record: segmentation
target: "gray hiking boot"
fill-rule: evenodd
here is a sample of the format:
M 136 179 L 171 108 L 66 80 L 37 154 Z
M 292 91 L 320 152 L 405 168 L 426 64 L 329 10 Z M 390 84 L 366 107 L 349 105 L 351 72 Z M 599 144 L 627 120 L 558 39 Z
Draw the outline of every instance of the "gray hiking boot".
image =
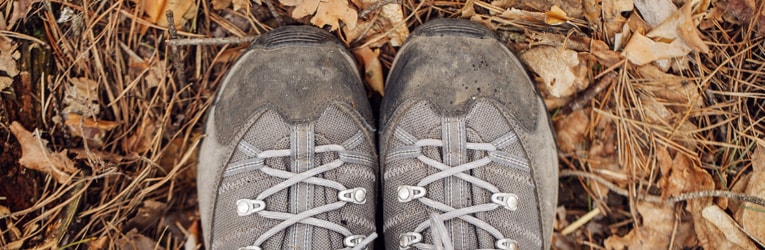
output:
M 237 61 L 223 80 L 215 101 L 209 110 L 205 138 L 201 147 L 197 180 L 204 241 L 208 249 L 371 249 L 371 242 L 376 238 L 375 215 L 377 160 L 375 151 L 371 112 L 355 62 L 345 48 L 330 34 L 317 28 L 292 26 L 277 29 L 261 36 Z
M 545 107 L 523 67 L 512 53 L 498 41 L 490 30 L 465 20 L 442 19 L 429 22 L 418 28 L 400 50 L 387 81 L 381 116 L 381 158 L 384 204 L 384 232 L 387 249 L 549 249 L 552 232 L 553 213 L 557 198 L 557 153 L 552 131 Z

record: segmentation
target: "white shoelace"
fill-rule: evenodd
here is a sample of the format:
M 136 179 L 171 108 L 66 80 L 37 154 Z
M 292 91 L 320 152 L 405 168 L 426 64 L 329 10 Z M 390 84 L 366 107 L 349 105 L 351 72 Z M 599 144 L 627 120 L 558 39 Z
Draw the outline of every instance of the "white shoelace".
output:
M 237 212 L 239 216 L 248 216 L 256 214 L 265 218 L 283 221 L 259 236 L 251 246 L 243 247 L 239 250 L 261 250 L 260 245 L 278 233 L 298 223 L 324 228 L 338 233 L 344 236 L 345 250 L 362 250 L 377 238 L 377 234 L 374 232 L 368 235 L 355 235 L 346 227 L 329 221 L 316 218 L 314 216 L 336 210 L 341 208 L 349 203 L 362 204 L 366 203 L 366 190 L 360 187 L 354 188 L 347 188 L 341 183 L 316 176 L 339 167 L 346 163 L 352 163 L 368 165 L 372 160 L 369 156 L 346 150 L 345 146 L 335 144 L 315 146 L 315 153 L 323 153 L 334 152 L 338 153 L 339 158 L 333 161 L 311 169 L 298 173 L 275 169 L 264 164 L 266 158 L 290 157 L 291 149 L 275 150 L 268 150 L 260 152 L 245 142 L 238 147 L 252 158 L 232 164 L 224 175 L 228 176 L 247 171 L 258 170 L 268 175 L 286 180 L 263 191 L 253 199 L 237 199 Z M 321 186 L 338 190 L 338 201 L 333 203 L 317 207 L 295 214 L 266 210 L 265 199 L 270 196 L 301 182 Z M 358 143 L 361 134 L 359 133 L 343 145 L 354 147 Z
M 435 168 L 440 171 L 422 179 L 414 186 L 398 186 L 398 202 L 409 202 L 416 200 L 429 207 L 442 212 L 430 214 L 430 219 L 419 224 L 414 231 L 399 235 L 400 249 L 408 249 L 412 247 L 419 249 L 453 249 L 452 243 L 444 222 L 456 218 L 460 219 L 485 231 L 497 239 L 495 247 L 501 249 L 518 249 L 518 243 L 514 240 L 504 237 L 502 233 L 490 224 L 471 215 L 477 213 L 491 211 L 498 208 L 503 208 L 516 211 L 519 200 L 518 195 L 511 193 L 503 193 L 493 184 L 467 174 L 463 172 L 485 166 L 492 162 L 496 162 L 520 169 L 528 167 L 519 163 L 513 156 L 506 152 L 496 150 L 514 143 L 517 139 L 514 133 L 509 133 L 490 143 L 466 143 L 466 149 L 486 151 L 487 156 L 467 163 L 452 167 L 430 158 L 422 154 L 422 147 L 430 146 L 443 147 L 443 141 L 436 139 L 424 139 L 415 141 L 414 136 L 401 129 L 397 129 L 394 135 L 409 145 L 394 149 L 388 155 L 388 161 L 394 159 L 415 158 L 428 166 Z M 454 176 L 492 193 L 491 199 L 493 203 L 481 204 L 457 209 L 426 197 L 427 191 L 426 186 L 436 181 Z M 430 227 L 433 240 L 433 244 L 422 243 L 422 232 Z

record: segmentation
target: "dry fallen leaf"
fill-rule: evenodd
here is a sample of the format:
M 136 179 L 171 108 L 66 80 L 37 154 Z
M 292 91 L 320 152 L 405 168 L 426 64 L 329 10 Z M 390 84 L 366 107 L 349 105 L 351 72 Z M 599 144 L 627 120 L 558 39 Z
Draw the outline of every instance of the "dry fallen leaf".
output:
M 749 239 L 747 235 L 742 232 L 737 224 L 726 212 L 716 205 L 710 205 L 701 210 L 701 215 L 705 221 L 706 227 L 705 234 L 708 238 L 705 242 L 702 238 L 702 246 L 706 249 L 757 249 L 753 242 Z
M 662 59 L 667 59 L 684 56 L 694 50 L 709 53 L 709 48 L 702 40 L 692 16 L 691 4 L 688 3 L 677 11 L 663 22 L 657 27 L 644 36 L 638 33 L 634 34 L 632 38 L 624 48 L 623 55 L 634 64 L 638 65 L 642 65 Z
M 64 183 L 68 181 L 71 174 L 77 171 L 72 160 L 68 158 L 66 150 L 56 153 L 51 152 L 47 147 L 47 141 L 42 139 L 38 135 L 34 135 L 17 122 L 14 121 L 10 127 L 11 131 L 15 136 L 22 148 L 22 156 L 19 160 L 19 164 L 27 168 L 37 170 L 49 174 L 59 183 Z
M 19 19 L 27 17 L 28 12 L 31 10 L 32 3 L 33 4 L 41 1 L 39 0 L 14 0 L 13 3 L 13 11 L 10 16 L 10 18 L 8 22 L 8 27 L 13 27 Z
M 320 0 L 280 0 L 281 3 L 287 6 L 294 6 L 295 8 L 292 12 L 291 17 L 298 19 L 302 18 L 315 13 L 320 3 Z
M 8 77 L 12 78 L 18 75 L 20 72 L 18 68 L 17 61 L 20 57 L 20 52 L 17 51 L 18 45 L 10 39 L 0 34 L 0 70 L 6 73 Z
M 409 34 L 409 30 L 404 19 L 404 16 L 401 4 L 394 3 L 383 6 L 380 16 L 384 18 L 389 22 L 389 26 L 392 30 L 387 33 L 390 40 L 391 46 L 397 47 L 403 45 L 404 41 L 408 38 Z
M 100 106 L 98 103 L 98 97 L 97 92 L 98 86 L 98 82 L 87 78 L 70 78 L 70 84 L 66 85 L 63 103 L 66 107 L 62 110 L 65 114 L 69 113 L 80 114 L 88 116 L 97 116 L 100 112 Z
M 383 78 L 382 65 L 379 60 L 379 56 L 380 52 L 379 49 L 373 50 L 368 47 L 364 47 L 353 50 L 354 54 L 357 58 L 362 63 L 364 70 L 364 75 L 365 83 L 376 92 L 383 96 L 384 96 L 384 83 Z
M 634 4 L 642 16 L 648 25 L 652 27 L 656 27 L 678 10 L 677 8 L 671 0 L 634 0 Z
M 752 174 L 746 188 L 746 194 L 758 197 L 765 199 L 765 145 L 759 142 L 751 157 L 752 167 Z M 765 207 L 750 203 L 743 203 L 744 208 L 741 211 L 741 218 L 740 222 L 744 229 L 761 242 L 765 242 Z
M 197 13 L 197 8 L 196 1 L 192 0 L 131 0 L 142 5 L 144 11 L 149 18 L 148 21 L 156 24 L 162 27 L 168 27 L 168 22 L 166 16 L 166 11 L 172 11 L 174 15 L 174 22 L 176 27 L 180 27 L 184 25 L 186 21 L 193 19 Z
M 756 0 L 726 0 L 724 1 L 718 1 L 718 5 L 726 15 L 726 19 L 738 21 L 742 23 L 753 23 L 755 26 L 759 34 L 765 34 L 765 11 L 761 10 L 762 1 Z
M 111 121 L 99 120 L 95 120 L 89 117 L 85 117 L 73 113 L 67 114 L 67 118 L 65 124 L 69 129 L 73 136 L 81 137 L 86 140 L 93 146 L 100 147 L 104 144 L 102 140 L 106 133 L 119 125 L 118 123 Z
M 119 246 L 118 249 L 129 250 L 146 250 L 150 249 L 159 250 L 164 250 L 164 248 L 159 245 L 152 239 L 144 235 L 139 233 L 136 229 L 132 229 L 122 238 L 118 239 L 115 243 Z
M 558 6 L 557 5 L 553 5 L 550 11 L 545 12 L 545 23 L 549 24 L 550 25 L 557 25 L 565 23 L 569 20 L 569 18 L 565 12 Z
M 311 23 L 319 27 L 323 27 L 329 24 L 331 32 L 335 30 L 340 26 L 339 22 L 341 21 L 352 29 L 355 27 L 358 20 L 358 15 L 356 10 L 352 8 L 346 0 L 330 0 L 320 2 L 313 18 L 311 18 Z
M 527 64 L 531 70 L 540 76 L 544 82 L 544 89 L 554 97 L 566 97 L 586 88 L 589 84 L 586 78 L 587 74 L 587 66 L 580 62 L 578 53 L 572 50 L 552 47 L 548 46 L 541 46 L 530 49 L 519 57 Z
M 155 135 L 155 131 L 157 130 L 157 126 L 153 119 L 147 117 L 142 120 L 141 123 L 131 135 L 122 141 L 122 149 L 129 154 L 135 153 L 140 154 L 144 153 L 150 149 L 151 149 L 152 141 Z
M 622 237 L 616 235 L 612 236 L 605 240 L 604 244 L 606 249 L 613 249 L 617 250 L 626 249 L 668 249 L 671 241 L 674 245 L 674 249 L 681 249 L 695 246 L 696 240 L 692 222 L 690 219 L 675 220 L 675 216 L 674 206 L 670 205 L 658 204 L 647 202 L 637 201 L 637 209 L 643 220 L 641 225 Z M 679 222 L 675 229 L 675 222 Z
M 583 110 L 580 110 L 573 112 L 560 119 L 555 121 L 555 126 L 557 134 L 557 140 L 560 151 L 566 154 L 576 154 L 584 150 L 584 135 L 588 126 L 590 121 L 587 113 Z

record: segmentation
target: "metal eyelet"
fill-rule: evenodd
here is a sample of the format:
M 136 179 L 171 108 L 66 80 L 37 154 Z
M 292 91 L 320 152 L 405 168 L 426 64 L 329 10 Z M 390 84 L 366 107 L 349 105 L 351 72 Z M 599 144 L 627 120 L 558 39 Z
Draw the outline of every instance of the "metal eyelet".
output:
M 245 246 L 247 247 L 241 247 L 237 249 L 239 250 L 263 250 L 260 247 L 256 246 Z
M 512 193 L 494 193 L 496 194 L 492 194 L 491 198 L 492 202 L 497 204 L 509 210 L 513 211 L 517 210 L 517 208 L 519 201 L 519 197 L 516 195 Z
M 239 216 L 245 216 L 262 211 L 265 209 L 266 205 L 264 201 L 258 200 L 244 199 L 240 199 L 236 201 L 237 208 L 237 212 Z
M 399 202 L 408 202 L 415 199 L 423 197 L 428 193 L 424 187 L 412 186 L 402 185 L 397 188 L 398 197 L 397 197 Z
M 400 250 L 404 250 L 408 249 L 413 245 L 420 242 L 423 238 L 421 234 L 419 233 L 411 232 L 407 232 L 409 233 L 404 233 L 399 236 L 400 243 L 399 248 Z
M 517 241 L 507 238 L 503 238 L 505 239 L 500 239 L 495 242 L 495 247 L 499 249 L 506 250 L 515 250 L 519 249 L 519 247 Z
M 345 237 L 343 242 L 346 247 L 355 247 L 366 239 L 366 236 L 364 235 L 352 235 Z
M 350 189 L 338 192 L 338 199 L 342 201 L 349 202 L 357 204 L 365 204 L 366 200 L 366 189 L 364 188 L 358 187 L 356 188 Z

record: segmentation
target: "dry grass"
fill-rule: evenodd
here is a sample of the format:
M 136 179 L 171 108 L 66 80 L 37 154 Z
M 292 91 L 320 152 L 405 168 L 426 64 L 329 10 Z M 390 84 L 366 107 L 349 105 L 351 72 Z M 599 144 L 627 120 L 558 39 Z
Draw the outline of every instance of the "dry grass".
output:
M 139 243 L 143 234 L 159 247 L 177 249 L 199 235 L 194 169 L 203 116 L 227 67 L 246 44 L 247 37 L 261 34 L 282 23 L 307 22 L 292 20 L 284 7 L 273 1 L 275 9 L 255 5 L 250 13 L 211 9 L 209 0 L 200 0 L 198 16 L 184 27 L 186 31 L 172 32 L 139 18 L 140 9 L 130 0 L 73 1 L 51 0 L 33 4 L 25 19 L 2 34 L 20 45 L 22 74 L 15 78 L 13 88 L 4 91 L 0 111 L 0 136 L 7 138 L 0 151 L 0 246 L 11 248 L 124 248 L 128 238 Z M 648 80 L 634 65 L 621 61 L 592 68 L 590 80 L 608 79 L 585 100 L 572 100 L 589 119 L 584 139 L 586 154 L 561 154 L 561 169 L 577 170 L 579 178 L 562 178 L 562 189 L 584 189 L 590 196 L 581 198 L 562 191 L 560 205 L 567 209 L 561 221 L 573 220 L 599 206 L 606 214 L 596 220 L 602 230 L 576 227 L 571 235 L 556 234 L 557 241 L 582 248 L 603 246 L 604 239 L 640 226 L 636 202 L 663 194 L 658 184 L 663 174 L 656 151 L 685 155 L 714 177 L 714 190 L 731 190 L 751 169 L 750 156 L 765 129 L 765 56 L 763 40 L 748 25 L 717 22 L 702 32 L 713 52 L 706 54 L 693 53 L 687 57 L 688 67 L 675 71 L 677 87 L 698 94 L 684 97 L 666 96 L 662 81 Z M 590 29 L 587 20 L 574 18 L 566 25 L 550 26 L 537 19 L 506 19 L 489 11 L 502 11 L 487 1 L 470 1 L 480 19 L 493 25 L 510 48 L 525 49 L 542 44 L 573 47 L 581 45 L 586 52 L 594 41 L 607 41 L 605 33 Z M 80 171 L 65 184 L 16 164 L 22 150 L 7 128 L 12 120 L 31 130 L 37 129 L 54 153 L 67 149 Z M 114 121 L 118 125 L 97 142 L 71 133 L 78 128 L 66 125 L 72 80 L 83 77 L 95 82 L 95 106 L 85 102 L 83 116 L 98 121 Z M 434 17 L 459 17 L 465 10 L 465 1 L 408 1 L 401 1 L 409 30 Z M 167 45 L 172 33 L 181 38 L 239 37 L 238 41 L 204 45 L 202 40 L 179 46 Z M 380 59 L 387 73 L 397 49 L 385 44 Z M 362 47 L 384 38 L 385 31 L 349 43 L 351 48 Z M 0 1 L 0 9 L 7 16 L 18 9 L 14 1 Z M 75 13 L 68 22 L 56 22 L 66 7 Z M 564 109 L 552 112 L 556 121 L 573 111 Z M 564 38 L 560 40 L 540 40 L 541 33 Z M 601 178 L 604 185 L 594 185 L 592 175 Z M 541 11 L 538 7 L 526 6 L 528 10 Z M 373 103 L 380 98 L 370 93 Z M 375 13 L 376 8 L 361 13 Z

